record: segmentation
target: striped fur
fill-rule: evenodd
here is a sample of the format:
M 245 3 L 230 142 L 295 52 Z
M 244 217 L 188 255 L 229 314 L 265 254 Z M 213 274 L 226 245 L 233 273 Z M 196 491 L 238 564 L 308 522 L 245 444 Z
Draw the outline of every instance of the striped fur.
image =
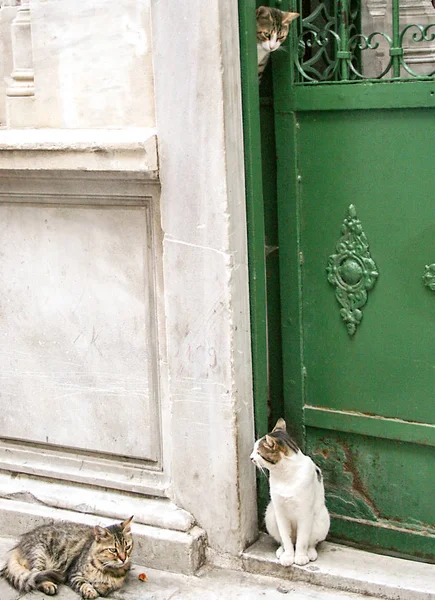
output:
M 290 23 L 300 15 L 297 13 L 289 12 L 285 12 L 278 9 L 261 6 L 256 10 L 257 30 L 257 47 L 258 69 L 258 74 L 259 82 L 266 66 L 271 52 L 277 50 L 285 40 L 288 34 Z
M 65 522 L 55 523 L 43 525 L 23 535 L 19 543 L 10 551 L 6 565 L 1 573 L 15 589 L 25 593 L 38 589 L 48 595 L 55 595 L 59 583 L 65 582 L 85 599 L 91 599 L 106 595 L 112 591 L 120 588 L 130 568 L 130 556 L 133 544 L 130 528 L 131 518 L 123 522 L 104 528 Z

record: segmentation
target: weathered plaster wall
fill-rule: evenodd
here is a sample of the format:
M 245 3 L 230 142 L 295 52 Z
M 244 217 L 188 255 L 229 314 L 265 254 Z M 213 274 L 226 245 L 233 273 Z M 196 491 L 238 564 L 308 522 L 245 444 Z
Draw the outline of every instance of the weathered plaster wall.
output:
M 0 133 L 0 212 L 5 213 L 11 234 L 5 278 L 15 267 L 12 245 L 25 234 L 24 257 L 37 265 L 14 282 L 13 303 L 29 312 L 28 327 L 16 333 L 19 349 L 29 352 L 29 335 L 47 342 L 31 321 L 45 322 L 45 331 L 57 331 L 58 354 L 81 351 L 81 371 L 92 369 L 91 387 L 81 393 L 83 374 L 63 376 L 67 393 L 72 385 L 80 413 L 67 420 L 84 427 L 75 443 L 66 428 L 47 441 L 45 430 L 21 419 L 25 406 L 17 407 L 14 423 L 0 422 L 0 468 L 30 475 L 14 478 L 13 496 L 34 497 L 50 506 L 83 511 L 80 486 L 106 486 L 105 499 L 98 499 L 105 516 L 135 513 L 140 524 L 166 528 L 174 545 L 181 543 L 171 532 L 179 528 L 177 506 L 187 515 L 183 530 L 187 546 L 196 545 L 189 531 L 194 517 L 207 534 L 210 545 L 218 552 L 237 554 L 256 536 L 255 471 L 248 458 L 253 444 L 253 419 L 241 106 L 237 15 L 232 0 L 183 0 L 182 5 L 171 0 L 98 0 L 82 3 L 71 0 L 30 0 L 35 95 L 6 97 L 8 124 Z M 117 398 L 125 407 L 124 430 L 131 424 L 132 435 L 111 443 L 116 428 L 112 417 L 92 436 L 99 423 L 93 411 L 93 397 L 103 406 L 106 391 L 114 400 L 112 378 L 125 374 L 126 390 L 139 388 L 141 398 Z M 41 373 L 50 374 L 50 386 L 27 379 L 24 400 L 29 401 L 31 389 L 37 389 L 48 416 L 50 398 L 59 387 L 53 362 L 41 360 Z M 58 296 L 64 283 L 63 303 L 74 309 L 74 280 L 82 286 L 88 268 L 92 298 L 86 296 L 63 327 Z M 34 308 L 25 302 L 25 289 L 30 282 L 38 303 Z M 77 338 L 71 318 L 84 325 L 87 334 Z M 53 311 L 49 311 L 36 278 L 44 283 Z M 93 333 L 94 321 L 107 325 L 96 341 Z M 89 240 L 99 236 L 88 259 L 85 252 Z M 35 358 L 31 356 L 19 364 L 29 372 Z M 136 511 L 137 497 L 130 493 L 142 494 L 143 511 Z M 7 441 L 12 432 L 26 444 Z M 11 397 L 15 386 L 11 379 L 5 386 Z M 57 226 L 52 241 L 46 224 Z M 0 495 L 11 485 L 6 476 Z M 154 509 L 157 502 L 165 524 Z M 62 426 L 63 415 L 53 414 Z M 149 209 L 149 220 L 139 217 Z M 176 554 L 171 567 L 177 569 Z M 4 317 L 10 324 L 10 310 Z
M 30 0 L 31 39 L 27 42 L 31 46 L 29 67 L 33 67 L 35 83 L 35 94 L 30 98 L 11 97 L 7 99 L 10 125 L 14 127 L 94 128 L 154 127 L 154 113 L 150 18 L 150 0 L 93 0 L 89 2 L 78 2 L 74 0 Z M 25 36 L 22 32 L 19 50 L 15 49 L 16 57 L 26 44 Z M 1 9 L 4 15 L 0 22 L 0 32 L 3 21 L 6 28 L 6 12 L 16 9 Z
M 152 2 L 157 121 L 160 159 L 162 225 L 164 233 L 164 262 L 170 396 L 172 400 L 173 490 L 175 501 L 195 515 L 207 532 L 212 547 L 227 552 L 237 552 L 255 536 L 256 522 L 255 474 L 248 459 L 253 437 L 253 422 L 247 274 L 246 226 L 244 192 L 237 14 L 230 0 L 190 1 L 183 4 L 183 10 L 170 0 Z

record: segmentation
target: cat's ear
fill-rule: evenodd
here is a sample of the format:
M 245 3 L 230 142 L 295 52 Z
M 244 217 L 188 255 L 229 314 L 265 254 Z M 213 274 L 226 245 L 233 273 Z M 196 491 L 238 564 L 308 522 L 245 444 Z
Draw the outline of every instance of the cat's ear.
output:
M 264 18 L 269 17 L 270 13 L 270 11 L 268 7 L 264 6 L 261 6 L 256 9 L 256 18 Z
M 266 440 L 265 443 L 269 448 L 274 449 L 275 449 L 277 445 L 276 440 L 272 437 L 266 434 L 265 439 Z
M 130 524 L 133 519 L 134 515 L 128 519 L 124 521 L 121 523 L 121 527 L 124 533 L 127 533 L 131 531 Z
M 284 419 L 283 418 L 279 418 L 273 430 L 272 430 L 273 432 L 277 430 L 287 431 L 286 430 L 286 423 Z
M 110 533 L 103 527 L 97 525 L 97 526 L 94 527 L 94 534 L 96 541 L 100 541 L 110 536 Z
M 299 13 L 289 12 L 283 12 L 282 17 L 282 22 L 284 25 L 288 25 L 299 16 Z

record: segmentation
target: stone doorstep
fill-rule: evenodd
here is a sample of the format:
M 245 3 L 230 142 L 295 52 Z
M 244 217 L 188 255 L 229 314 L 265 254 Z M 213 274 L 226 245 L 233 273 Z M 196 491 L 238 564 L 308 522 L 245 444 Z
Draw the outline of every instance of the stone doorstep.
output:
M 167 571 L 189 575 L 194 574 L 203 564 L 205 560 L 206 538 L 204 531 L 195 524 L 186 531 L 178 531 L 171 529 L 152 526 L 133 522 L 132 526 L 135 542 L 135 561 L 153 569 Z M 10 540 L 11 546 L 14 539 L 23 533 L 41 524 L 55 520 L 61 520 L 92 525 L 108 525 L 114 523 L 116 519 L 33 504 L 20 502 L 9 501 L 10 505 L 9 509 L 3 507 L 0 511 L 0 536 Z
M 278 545 L 268 536 L 262 533 L 260 539 L 243 553 L 241 559 L 241 568 L 248 572 L 318 585 L 328 588 L 394 600 L 435 600 L 435 565 L 380 555 L 333 543 L 323 543 L 319 549 L 319 557 L 315 562 L 305 566 L 282 567 L 274 554 Z
M 261 534 L 259 540 L 238 557 L 223 557 L 208 551 L 209 565 L 277 578 L 283 580 L 317 585 L 327 589 L 366 595 L 394 600 L 435 600 L 435 565 L 378 555 L 337 544 L 325 543 L 320 547 L 318 560 L 304 567 L 295 566 L 288 568 L 281 566 L 275 556 L 276 544 L 268 535 Z M 135 563 L 144 565 L 149 569 L 192 575 L 204 564 L 206 552 L 206 537 L 203 530 L 194 525 L 187 531 L 177 531 L 137 523 L 132 525 L 135 538 Z M 9 501 L 11 510 L 0 509 L 0 530 L 2 555 L 14 543 L 16 536 L 40 524 L 54 519 L 101 525 L 113 523 L 114 519 L 50 507 Z M 18 509 L 25 504 L 27 509 Z

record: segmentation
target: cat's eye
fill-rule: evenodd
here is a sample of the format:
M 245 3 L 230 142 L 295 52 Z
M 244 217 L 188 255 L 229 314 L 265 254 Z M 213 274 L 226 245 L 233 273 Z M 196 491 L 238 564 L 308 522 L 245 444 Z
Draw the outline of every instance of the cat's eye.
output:
M 263 32 L 263 36 L 267 39 L 270 39 L 271 35 L 269 32 Z
M 118 553 L 117 552 L 116 548 L 108 548 L 108 551 L 114 554 Z

